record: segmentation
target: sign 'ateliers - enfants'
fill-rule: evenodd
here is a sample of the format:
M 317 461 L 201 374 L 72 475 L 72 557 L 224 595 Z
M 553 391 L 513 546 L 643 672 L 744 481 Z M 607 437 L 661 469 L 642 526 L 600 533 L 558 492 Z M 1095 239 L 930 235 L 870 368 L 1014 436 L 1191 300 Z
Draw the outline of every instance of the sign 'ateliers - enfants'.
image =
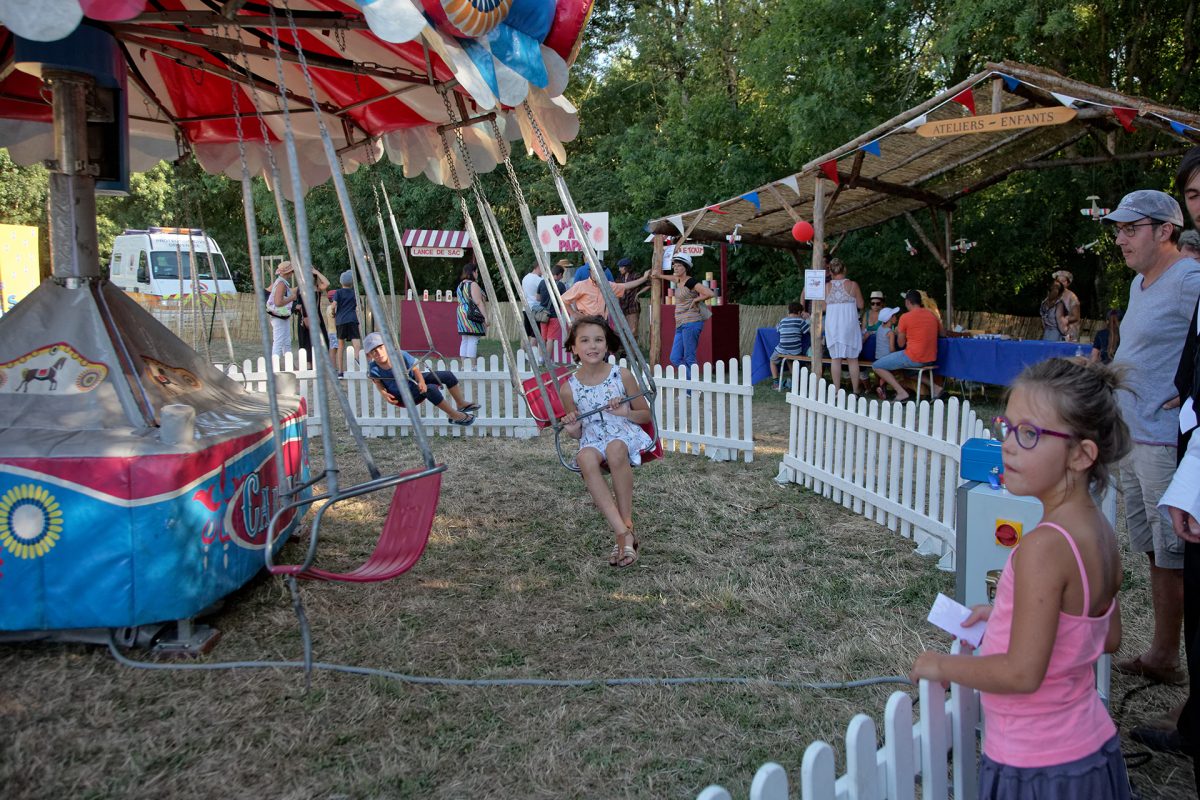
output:
M 922 137 L 931 138 L 993 132 L 1063 124 L 1075 118 L 1077 113 L 1074 109 L 1060 107 L 1056 108 L 1034 108 L 988 115 L 941 120 L 925 123 L 917 128 L 916 133 Z

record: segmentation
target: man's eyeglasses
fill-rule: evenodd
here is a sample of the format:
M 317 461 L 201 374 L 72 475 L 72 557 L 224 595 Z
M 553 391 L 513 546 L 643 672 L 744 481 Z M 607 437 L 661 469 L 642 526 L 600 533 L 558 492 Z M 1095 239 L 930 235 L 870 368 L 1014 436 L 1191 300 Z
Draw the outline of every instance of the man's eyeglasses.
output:
M 871 300 L 870 303 L 872 305 L 882 305 L 882 301 L 880 300 Z
M 1035 448 L 1041 436 L 1046 435 L 1070 440 L 1075 438 L 1073 435 L 1039 427 L 1031 423 L 1025 422 L 1014 424 L 1003 416 L 996 416 L 993 420 L 993 426 L 998 437 L 1001 442 L 1006 441 L 1010 434 L 1015 433 L 1017 444 L 1023 449 L 1029 450 Z
M 1131 238 L 1136 235 L 1136 229 L 1140 227 L 1157 226 L 1164 223 L 1153 221 L 1149 222 L 1124 225 L 1114 225 L 1115 232 L 1115 236 L 1119 237 L 1123 235 L 1127 238 Z

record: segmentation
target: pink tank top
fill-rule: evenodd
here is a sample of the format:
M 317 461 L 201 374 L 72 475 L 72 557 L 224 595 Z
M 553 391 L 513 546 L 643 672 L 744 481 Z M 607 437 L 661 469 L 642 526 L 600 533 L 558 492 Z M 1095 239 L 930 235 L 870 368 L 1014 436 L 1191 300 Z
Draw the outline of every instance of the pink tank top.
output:
M 1095 752 L 1116 733 L 1116 729 L 1095 687 L 1093 666 L 1103 653 L 1111 618 L 1117 602 L 1116 597 L 1102 616 L 1087 616 L 1091 598 L 1087 574 L 1076 543 L 1067 531 L 1056 524 L 1042 522 L 1063 534 L 1074 553 L 1082 580 L 1084 616 L 1073 616 L 1060 611 L 1056 638 L 1044 679 L 1039 687 L 1030 694 L 982 694 L 981 702 L 985 715 L 984 753 L 996 762 L 1017 767 L 1041 767 L 1068 763 Z M 998 584 L 995 602 L 980 649 L 981 656 L 1007 652 L 1011 634 L 1013 607 L 1014 581 L 1011 552 Z

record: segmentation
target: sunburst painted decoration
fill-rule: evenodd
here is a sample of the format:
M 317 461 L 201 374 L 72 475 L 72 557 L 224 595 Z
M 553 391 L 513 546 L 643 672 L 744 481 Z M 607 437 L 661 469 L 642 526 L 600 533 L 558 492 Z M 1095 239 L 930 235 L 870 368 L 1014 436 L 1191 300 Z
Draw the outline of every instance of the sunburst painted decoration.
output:
M 62 529 L 63 513 L 57 500 L 43 487 L 33 484 L 22 484 L 9 489 L 0 499 L 0 543 L 10 552 L 21 559 L 31 559 L 43 556 L 52 549 L 59 539 Z

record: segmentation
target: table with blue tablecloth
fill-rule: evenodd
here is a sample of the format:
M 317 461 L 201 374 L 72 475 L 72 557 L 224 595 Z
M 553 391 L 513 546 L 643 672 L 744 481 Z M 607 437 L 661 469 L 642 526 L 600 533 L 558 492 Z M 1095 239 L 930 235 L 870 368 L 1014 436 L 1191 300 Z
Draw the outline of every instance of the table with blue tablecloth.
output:
M 943 338 L 939 340 L 937 374 L 966 381 L 1008 386 L 1026 366 L 1054 357 L 1066 357 L 1090 354 L 1090 345 L 1085 344 L 1034 340 L 1014 340 L 959 338 Z M 780 340 L 776 328 L 759 328 L 756 332 L 751 364 L 752 381 L 756 383 L 770 376 L 770 356 Z
M 966 381 L 1000 385 L 1009 385 L 1025 367 L 1052 358 L 1090 355 L 1090 345 L 1076 343 L 1029 340 L 977 339 L 969 338 L 939 338 L 937 374 Z
M 770 357 L 779 343 L 780 337 L 777 328 L 764 327 L 756 329 L 755 343 L 752 351 L 751 370 L 752 383 L 757 383 L 770 377 Z M 873 359 L 865 357 L 867 353 L 873 353 L 874 347 L 874 333 L 864 342 L 862 362 L 869 364 Z

